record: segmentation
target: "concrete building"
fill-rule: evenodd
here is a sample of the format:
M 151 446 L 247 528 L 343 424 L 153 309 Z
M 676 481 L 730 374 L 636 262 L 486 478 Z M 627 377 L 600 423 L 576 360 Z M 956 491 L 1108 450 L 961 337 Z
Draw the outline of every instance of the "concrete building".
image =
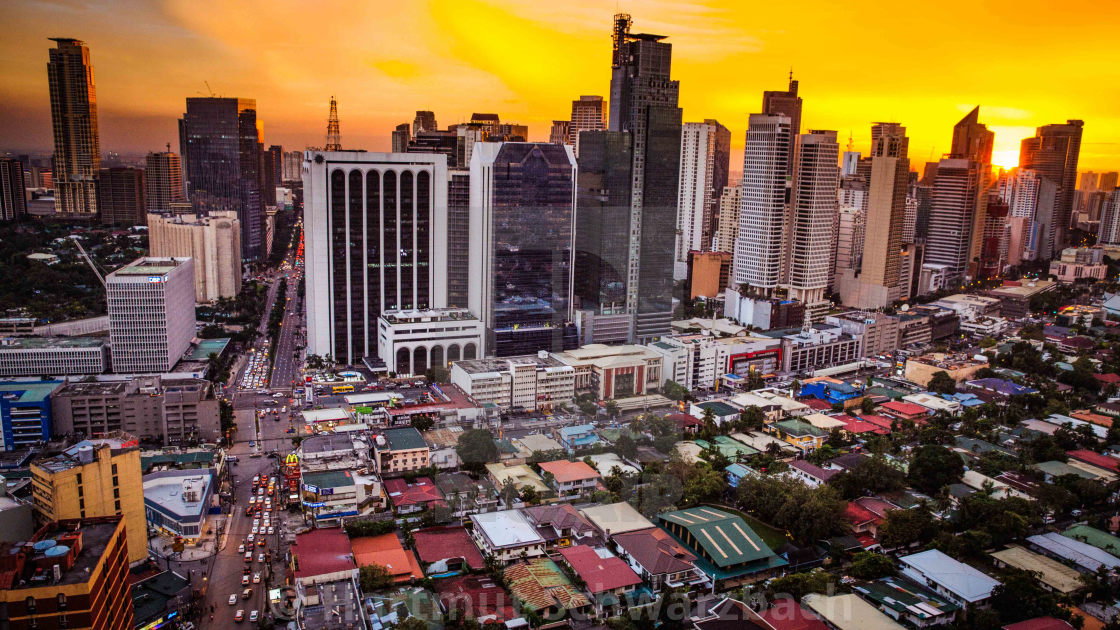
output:
M 430 449 L 417 429 L 410 427 L 403 428 L 387 429 L 380 434 L 376 436 L 374 450 L 377 466 L 383 476 L 394 476 L 429 467 Z
M 780 115 L 751 114 L 746 135 L 741 196 L 740 226 L 734 254 L 734 285 L 746 285 L 749 292 L 767 298 L 778 288 L 782 278 L 782 262 L 786 251 L 787 223 L 787 208 L 790 194 L 788 174 L 794 157 L 791 153 L 791 119 Z
M 565 144 L 574 147 L 575 155 L 579 155 L 580 132 L 589 131 L 605 130 L 607 126 L 607 112 L 603 97 L 594 95 L 581 95 L 579 99 L 572 102 L 569 124 L 567 128 L 568 136 L 565 140 Z
M 1000 582 L 970 566 L 956 560 L 937 550 L 931 550 L 898 558 L 904 576 L 933 589 L 936 593 L 945 597 L 958 606 L 983 606 L 991 596 L 994 589 L 999 586 Z
M 741 186 L 737 183 L 734 185 L 725 187 L 721 193 L 719 201 L 719 212 L 717 233 L 712 246 L 714 251 L 733 252 L 739 232 L 741 205 Z
M 576 369 L 543 352 L 537 355 L 488 359 L 464 360 L 452 364 L 450 378 L 453 383 L 480 405 L 492 404 L 503 410 L 527 410 L 550 409 L 553 405 L 570 403 L 575 397 Z
M 999 315 L 1001 308 L 1001 302 L 998 298 L 971 294 L 952 294 L 932 303 L 931 305 L 953 311 L 963 320 L 972 320 L 980 318 Z
M 867 199 L 867 212 L 864 218 L 864 241 L 858 274 L 855 270 L 838 273 L 836 284 L 844 304 L 855 308 L 879 308 L 889 305 L 901 297 L 900 276 L 900 257 L 909 171 L 908 144 L 905 128 L 897 123 L 876 123 L 871 130 L 873 138 Z
M 84 337 L 0 337 L 0 377 L 56 375 L 88 375 L 105 373 L 109 364 L 109 347 L 102 338 Z
M 475 542 L 485 555 L 493 556 L 499 563 L 509 563 L 527 557 L 531 558 L 545 555 L 545 541 L 538 532 L 536 528 L 520 510 L 505 510 L 495 512 L 469 515 L 473 526 L 471 530 Z
M 194 277 L 195 301 L 199 303 L 213 302 L 221 298 L 234 298 L 240 293 L 242 282 L 240 221 L 234 211 L 213 211 L 208 215 L 186 214 L 147 214 L 150 256 L 159 257 L 191 258 Z
M 691 390 L 701 388 L 714 389 L 722 376 L 728 374 L 746 376 L 752 369 L 761 374 L 775 374 L 782 369 L 781 340 L 765 336 L 739 336 L 719 338 L 709 334 L 681 334 L 662 338 L 648 345 L 649 349 L 662 355 L 662 380 L 671 380 Z
M 472 244 L 470 263 L 470 309 L 485 325 L 487 338 L 483 355 L 514 356 L 545 350 L 555 352 L 579 346 L 573 315 L 573 265 L 575 226 L 576 161 L 570 147 L 540 143 L 476 143 L 470 165 L 470 239 Z
M 145 190 L 146 212 L 155 213 L 171 213 L 187 201 L 183 184 L 182 166 L 179 155 L 169 150 L 162 152 L 152 152 L 147 154 L 146 158 L 145 181 Z
M 304 166 L 304 203 L 308 353 L 330 356 L 342 364 L 357 365 L 365 358 L 378 356 L 378 317 L 385 311 L 442 308 L 448 305 L 448 178 L 446 157 L 436 154 L 342 152 L 306 152 Z
M 149 525 L 171 535 L 191 539 L 197 539 L 202 536 L 211 505 L 216 479 L 213 469 L 197 470 L 171 470 L 152 473 L 143 477 L 143 491 L 146 516 Z
M 27 196 L 23 165 L 19 160 L 5 157 L 0 159 L 0 221 L 12 221 L 22 219 L 27 213 Z
M 383 312 L 378 321 L 378 355 L 385 363 L 388 372 L 404 375 L 423 375 L 428 368 L 446 368 L 454 362 L 462 360 L 465 354 L 476 356 L 483 343 L 484 329 L 481 321 L 464 308 L 443 308 L 435 309 L 402 311 L 394 310 Z
M 193 261 L 189 258 L 167 258 L 145 257 L 136 260 L 110 274 L 106 279 L 106 284 L 112 364 L 115 373 L 148 373 L 169 372 L 189 348 L 196 332 L 195 325 Z
M 97 193 L 99 214 L 102 223 L 108 225 L 133 226 L 143 224 L 146 211 L 145 190 L 145 172 L 141 169 L 130 167 L 113 167 L 101 169 L 98 173 Z
M 1080 247 L 1078 248 L 1069 248 L 1062 250 L 1060 259 L 1051 262 L 1049 274 L 1057 277 L 1058 282 L 1069 283 L 1084 279 L 1091 280 L 1103 280 L 1107 273 L 1107 266 L 1103 261 L 1103 249 L 1097 248 Z
M 41 522 L 109 516 L 124 516 L 126 538 L 137 543 L 128 545 L 128 563 L 135 563 L 147 559 L 147 534 L 141 466 L 137 439 L 129 434 L 117 433 L 102 438 L 80 441 L 61 453 L 34 461 L 30 466 L 35 510 Z
M 820 324 L 806 329 L 792 329 L 769 331 L 763 335 L 780 340 L 781 372 L 789 374 L 827 375 L 829 370 L 846 366 L 854 366 L 863 355 L 863 337 L 843 331 L 842 327 Z
M 871 357 L 895 351 L 899 346 L 899 318 L 879 312 L 859 311 L 851 311 L 825 317 L 825 323 L 840 327 L 842 331 L 854 337 L 861 336 L 863 340 L 863 356 Z
M 783 267 L 787 270 L 788 296 L 805 304 L 810 321 L 820 321 L 830 304 L 825 298 L 831 279 L 833 240 L 833 229 L 837 219 L 839 175 L 837 168 L 839 149 L 835 131 L 815 131 L 799 136 L 789 234 L 783 241 L 786 251 Z
M 1023 281 L 1005 281 L 1002 286 L 988 291 L 988 295 L 1000 300 L 1000 314 L 1006 319 L 1017 319 L 1029 316 L 1030 312 L 1030 301 L 1034 296 L 1057 289 L 1057 283 L 1049 280 L 1041 280 L 1027 279 Z
M 26 382 L 8 382 L 0 383 L 0 450 L 21 450 L 48 441 L 53 433 L 53 423 L 51 407 L 51 395 L 60 386 L 60 381 L 30 381 Z
M 711 298 L 718 298 L 723 295 L 729 284 L 733 256 L 730 252 L 718 251 L 705 252 L 693 251 L 688 254 L 687 285 L 687 294 L 691 300 L 698 297 Z
M 173 379 L 157 376 L 141 376 L 125 381 L 74 382 L 60 387 L 51 398 L 55 435 L 80 434 L 86 436 L 96 436 L 122 430 L 146 442 L 164 445 L 215 442 L 221 437 L 219 404 L 210 382 L 202 379 Z
M 1040 176 L 1053 182 L 1056 188 L 1056 201 L 1053 212 L 1054 234 L 1054 251 L 1064 248 L 1067 243 L 1073 209 L 1073 200 L 1076 187 L 1077 167 L 1084 123 L 1080 120 L 1069 120 L 1063 124 L 1054 124 L 1038 127 L 1035 136 L 1021 140 L 1019 167 L 1036 171 Z
M 0 606 L 5 612 L 5 623 L 11 628 L 66 628 L 72 630 L 131 630 L 134 626 L 134 607 L 129 588 L 126 523 L 119 515 L 100 518 L 70 519 L 46 523 L 23 547 L 4 549 L 9 560 L 0 574 L 0 579 L 6 586 L 0 590 Z
M 49 51 L 50 59 L 47 65 L 54 147 L 51 164 L 54 186 L 55 214 L 77 219 L 94 219 L 98 216 L 97 178 L 100 167 L 100 153 L 96 94 L 93 71 L 89 50 L 81 40 L 67 38 L 51 38 L 58 46 Z
M 700 123 L 684 123 L 681 134 L 680 167 L 677 221 L 677 235 L 675 247 L 674 280 L 686 279 L 690 252 L 710 250 L 716 229 L 720 196 L 727 185 L 730 153 L 730 131 L 713 118 Z
M 613 346 L 590 344 L 577 349 L 553 354 L 553 358 L 574 369 L 574 389 L 576 393 L 591 393 L 599 400 L 604 400 L 649 394 L 660 388 L 664 380 L 662 367 L 663 355 L 644 346 L 633 345 Z
M 908 358 L 905 367 L 905 378 L 910 381 L 922 386 L 927 387 L 934 374 L 940 371 L 946 372 L 955 382 L 960 383 L 972 379 L 977 372 L 990 365 L 985 361 L 979 361 L 964 355 L 950 355 L 942 353 L 932 353 L 925 355 Z

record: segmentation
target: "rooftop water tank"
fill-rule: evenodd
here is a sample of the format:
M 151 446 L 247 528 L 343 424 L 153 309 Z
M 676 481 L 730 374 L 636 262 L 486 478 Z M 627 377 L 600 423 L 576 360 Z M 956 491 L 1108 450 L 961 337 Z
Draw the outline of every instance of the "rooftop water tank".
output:
M 34 543 L 33 548 L 37 551 L 42 552 L 47 550 L 57 545 L 56 541 L 52 539 L 46 539 Z
M 56 545 L 46 550 L 45 555 L 48 557 L 59 557 L 67 555 L 71 549 L 67 546 L 63 545 Z

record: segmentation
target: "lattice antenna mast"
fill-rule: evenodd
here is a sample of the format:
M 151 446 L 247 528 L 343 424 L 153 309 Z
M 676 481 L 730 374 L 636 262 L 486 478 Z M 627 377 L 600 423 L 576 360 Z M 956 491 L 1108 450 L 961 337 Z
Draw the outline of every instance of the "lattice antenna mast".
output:
M 337 100 L 332 96 L 330 102 L 330 109 L 328 121 L 325 151 L 342 151 L 340 136 L 339 120 L 337 110 Z

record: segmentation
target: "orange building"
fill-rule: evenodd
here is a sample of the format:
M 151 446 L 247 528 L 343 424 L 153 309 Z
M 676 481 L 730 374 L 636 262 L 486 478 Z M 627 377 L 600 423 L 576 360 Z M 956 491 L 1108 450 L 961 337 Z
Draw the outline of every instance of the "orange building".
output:
M 728 285 L 732 258 L 731 252 L 709 252 L 691 251 L 689 255 L 688 266 L 689 299 L 700 297 L 712 298 L 721 295 Z
M 411 550 L 405 550 L 396 533 L 390 533 L 382 535 L 356 538 L 351 540 L 351 545 L 355 560 L 359 567 L 378 565 L 387 569 L 397 583 L 403 583 L 421 579 L 424 575 L 414 554 Z

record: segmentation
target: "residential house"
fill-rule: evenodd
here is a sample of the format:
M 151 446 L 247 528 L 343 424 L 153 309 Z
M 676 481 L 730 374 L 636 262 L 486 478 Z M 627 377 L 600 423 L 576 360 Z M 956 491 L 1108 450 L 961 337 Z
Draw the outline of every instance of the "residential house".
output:
M 500 563 L 509 563 L 519 559 L 537 557 L 545 554 L 545 541 L 536 528 L 520 510 L 504 510 L 490 513 L 470 515 L 470 519 L 473 526 L 472 535 L 476 543 L 485 555 L 491 555 Z
M 587 496 L 600 486 L 601 478 L 596 470 L 582 461 L 557 460 L 538 464 L 542 472 L 542 477 L 561 500 L 567 500 Z
M 485 568 L 484 559 L 465 528 L 460 526 L 446 526 L 420 529 L 412 532 L 414 549 L 427 574 L 443 574 L 454 571 L 464 572 L 468 569 L 478 571 Z
M 495 490 L 500 494 L 507 481 L 511 481 L 518 490 L 522 491 L 527 488 L 531 488 L 540 495 L 550 494 L 551 490 L 541 477 L 526 464 L 508 465 L 501 463 L 488 463 L 486 467 L 489 479 Z
M 592 602 L 596 614 L 600 616 L 612 616 L 625 608 L 630 602 L 629 597 L 642 582 L 642 578 L 630 568 L 627 563 L 604 548 L 595 548 L 582 544 L 559 549 L 559 554 L 584 584 Z
M 961 607 L 985 605 L 1000 582 L 972 567 L 956 560 L 938 550 L 929 550 L 898 558 L 902 574 L 921 585 L 931 588 L 937 593 L 946 597 L 955 604 Z
M 411 471 L 421 470 L 429 466 L 430 449 L 423 437 L 418 430 L 412 427 L 404 427 L 392 429 L 386 429 L 375 438 L 375 456 L 379 470 L 383 476 L 398 476 Z
M 353 538 L 350 543 L 354 559 L 359 567 L 377 565 L 386 569 L 396 583 L 405 583 L 421 579 L 425 577 L 413 552 L 404 548 L 397 534 L 393 532 L 377 536 Z
M 664 588 L 687 588 L 692 589 L 703 588 L 704 584 L 710 584 L 705 574 L 695 566 L 696 556 L 690 552 L 666 531 L 655 526 L 638 530 L 615 534 L 611 538 L 621 556 L 645 581 L 653 591 L 659 592 Z
M 777 435 L 783 440 L 806 452 L 822 447 L 828 436 L 827 432 L 817 428 L 800 419 L 791 419 L 777 422 L 769 426 L 768 430 Z
M 607 539 L 619 534 L 656 527 L 653 522 L 646 518 L 627 502 L 616 502 L 618 503 L 592 505 L 578 510 L 588 520 L 601 537 Z
M 592 608 L 591 600 L 579 590 L 556 564 L 553 560 L 546 557 L 518 562 L 506 568 L 504 572 L 505 581 L 517 607 L 522 613 L 533 612 L 548 623 L 562 621 L 569 613 L 589 614 Z
M 841 472 L 839 469 L 825 469 L 820 467 L 805 460 L 800 459 L 789 462 L 789 471 L 784 474 L 790 478 L 795 479 L 811 487 L 817 487 L 825 483 L 830 479 Z
M 1039 582 L 1045 589 L 1063 594 L 1069 594 L 1084 587 L 1078 571 L 1058 561 L 1046 556 L 1032 552 L 1023 547 L 1016 545 L 1010 545 L 1006 548 L 989 554 L 993 560 L 993 564 L 998 567 L 1012 567 L 1034 574 Z
M 859 583 L 853 586 L 853 591 L 857 594 L 893 619 L 914 628 L 928 628 L 947 624 L 954 621 L 961 607 L 914 583 L 891 576 L 877 580 Z
M 573 451 L 592 446 L 599 442 L 599 439 L 595 432 L 596 428 L 594 424 L 584 424 L 580 425 L 562 427 L 556 430 L 556 435 L 557 439 L 566 450 Z
M 853 593 L 830 596 L 811 592 L 802 598 L 802 604 L 822 619 L 831 628 L 837 630 L 904 630 L 904 626 L 896 622 L 876 608 Z
M 1028 546 L 1032 549 L 1070 565 L 1082 573 L 1095 573 L 1102 567 L 1110 571 L 1116 570 L 1120 565 L 1120 559 L 1099 548 L 1084 542 L 1053 532 L 1042 534 L 1027 537 Z
M 912 422 L 918 424 L 924 423 L 931 413 L 930 409 L 921 405 L 909 402 L 901 401 L 890 401 L 879 406 L 877 410 L 880 414 L 894 420 Z
M 400 515 L 412 514 L 436 507 L 448 507 L 440 490 L 429 477 L 418 477 L 411 483 L 402 478 L 394 478 L 386 479 L 383 486 L 395 511 Z
M 536 506 L 523 508 L 522 512 L 535 527 L 538 533 L 545 541 L 546 549 L 551 550 L 566 547 L 591 538 L 594 534 L 594 529 L 590 522 L 580 514 L 578 510 L 569 503 L 555 503 L 548 505 Z

